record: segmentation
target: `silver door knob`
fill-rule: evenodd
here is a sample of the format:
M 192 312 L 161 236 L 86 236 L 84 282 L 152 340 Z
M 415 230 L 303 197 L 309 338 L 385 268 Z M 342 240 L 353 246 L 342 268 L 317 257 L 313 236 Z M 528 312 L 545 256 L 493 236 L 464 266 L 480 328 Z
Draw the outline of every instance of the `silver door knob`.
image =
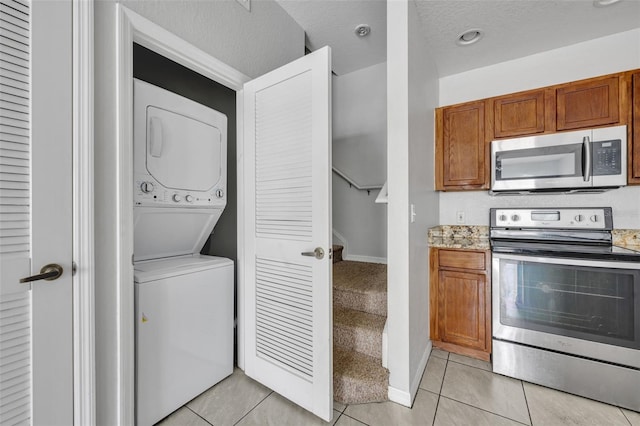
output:
M 319 260 L 324 258 L 325 253 L 323 249 L 320 247 L 316 247 L 313 252 L 302 252 L 301 255 L 306 256 L 314 257 Z
M 60 265 L 56 264 L 47 264 L 41 268 L 40 273 L 36 275 L 31 276 L 20 279 L 19 283 L 26 283 L 34 281 L 43 280 L 50 281 L 58 279 L 63 273 L 63 269 Z

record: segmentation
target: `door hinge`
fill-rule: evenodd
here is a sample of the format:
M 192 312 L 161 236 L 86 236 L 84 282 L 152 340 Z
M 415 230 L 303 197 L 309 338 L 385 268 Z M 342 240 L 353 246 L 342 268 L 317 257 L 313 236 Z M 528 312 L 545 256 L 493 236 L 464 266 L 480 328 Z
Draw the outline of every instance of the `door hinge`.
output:
M 75 276 L 77 272 L 77 263 L 74 261 L 72 261 L 72 276 Z

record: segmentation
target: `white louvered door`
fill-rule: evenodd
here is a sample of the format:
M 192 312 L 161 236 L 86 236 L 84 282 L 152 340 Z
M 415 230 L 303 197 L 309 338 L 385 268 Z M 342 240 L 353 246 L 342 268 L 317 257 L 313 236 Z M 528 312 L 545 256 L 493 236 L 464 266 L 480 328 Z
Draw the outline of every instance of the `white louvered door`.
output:
M 330 49 L 326 47 L 247 83 L 244 88 L 244 179 L 245 239 L 244 243 L 245 321 L 245 373 L 325 420 L 330 421 L 333 414 L 332 363 L 332 298 L 330 245 L 331 240 L 331 92 Z M 317 247 L 326 252 L 321 259 L 301 253 L 313 252 Z
M 26 424 L 73 425 L 72 363 L 71 214 L 71 1 L 52 2 L 21 0 L 0 0 L 0 425 Z M 18 279 L 39 273 L 42 266 L 51 263 L 59 264 L 65 269 L 62 277 L 54 281 L 38 281 L 31 284 L 20 284 Z

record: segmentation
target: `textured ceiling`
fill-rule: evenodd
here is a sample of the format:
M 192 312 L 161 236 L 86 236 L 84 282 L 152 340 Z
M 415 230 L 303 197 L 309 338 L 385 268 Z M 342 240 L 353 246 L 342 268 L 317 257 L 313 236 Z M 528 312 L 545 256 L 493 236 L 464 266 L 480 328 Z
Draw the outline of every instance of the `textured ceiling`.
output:
M 276 0 L 305 31 L 307 47 L 312 51 L 327 45 L 331 46 L 333 71 L 337 74 L 341 75 L 382 62 L 386 61 L 386 0 Z M 371 28 L 370 34 L 365 37 L 359 37 L 355 35 L 354 30 L 360 24 L 368 24 Z
M 419 14 L 426 45 L 438 68 L 440 77 L 498 63 L 640 27 L 640 0 L 624 0 L 608 7 L 594 7 L 591 0 L 414 0 Z M 313 51 L 325 45 L 331 46 L 333 55 L 333 69 L 339 76 L 386 60 L 386 0 L 276 0 L 301 26 L 307 34 L 307 46 Z M 481 28 L 485 35 L 477 44 L 461 47 L 454 43 L 460 33 L 471 28 Z M 373 28 L 369 37 L 361 38 L 354 36 L 354 27 L 365 22 Z
M 640 27 L 640 0 L 625 0 L 607 7 L 594 7 L 592 0 L 500 0 L 415 0 L 422 25 L 422 29 L 441 76 L 449 75 L 589 40 Z M 474 45 L 460 47 L 455 44 L 458 35 L 469 28 L 479 28 L 485 31 L 484 38 Z

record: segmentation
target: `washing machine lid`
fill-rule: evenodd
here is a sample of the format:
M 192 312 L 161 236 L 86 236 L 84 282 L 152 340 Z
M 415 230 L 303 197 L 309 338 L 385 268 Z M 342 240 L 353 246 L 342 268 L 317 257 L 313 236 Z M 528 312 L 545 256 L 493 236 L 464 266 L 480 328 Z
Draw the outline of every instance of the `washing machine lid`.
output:
M 223 149 L 223 144 L 226 140 L 226 116 L 207 107 L 205 111 L 207 118 L 206 122 L 189 116 L 152 105 L 147 105 L 146 112 L 147 137 L 146 144 L 146 166 L 150 175 L 166 188 L 178 190 L 199 191 L 210 191 L 223 179 L 226 172 L 222 166 L 222 161 L 226 161 L 226 149 Z M 206 108 L 196 103 L 196 107 Z
M 197 254 L 197 255 L 175 257 L 171 258 L 151 260 L 139 262 L 134 265 L 134 282 L 139 284 L 162 279 L 209 270 L 222 268 L 233 267 L 233 262 L 231 259 Z

